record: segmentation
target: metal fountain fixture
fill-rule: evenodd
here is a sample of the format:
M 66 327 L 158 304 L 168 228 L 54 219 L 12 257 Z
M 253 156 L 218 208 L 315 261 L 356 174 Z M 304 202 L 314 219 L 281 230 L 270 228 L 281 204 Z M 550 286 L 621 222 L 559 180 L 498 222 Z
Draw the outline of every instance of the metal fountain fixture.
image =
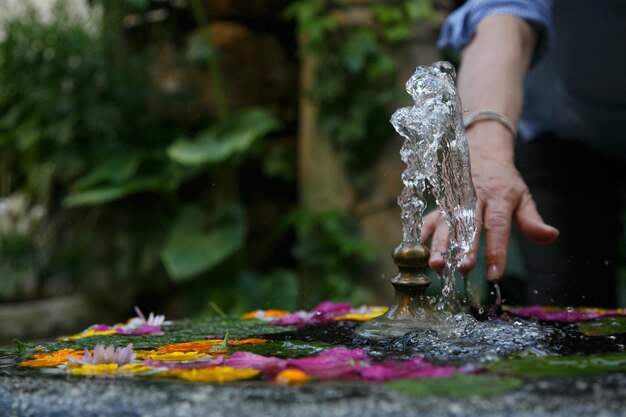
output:
M 398 109 L 391 117 L 391 122 L 396 130 L 405 140 L 400 152 L 401 158 L 407 166 L 402 175 L 404 187 L 398 199 L 401 210 L 403 233 L 402 243 L 393 251 L 393 259 L 400 272 L 390 280 L 395 290 L 395 299 L 387 313 L 364 324 L 357 331 L 362 337 L 373 338 L 397 337 L 418 330 L 434 329 L 439 333 L 449 331 L 449 324 L 441 313 L 433 310 L 426 291 L 431 282 L 425 272 L 428 265 L 429 251 L 420 241 L 421 224 L 426 203 L 425 193 L 428 184 L 438 207 L 449 225 L 449 249 L 443 254 L 446 265 L 441 275 L 443 300 L 448 303 L 454 296 L 454 273 L 474 239 L 476 227 L 475 216 L 476 197 L 470 174 L 469 149 L 465 139 L 461 103 L 455 88 L 456 72 L 449 62 L 439 62 L 432 65 L 418 67 L 406 84 L 406 89 L 414 101 L 413 105 Z
M 392 256 L 399 271 L 391 280 L 395 293 L 394 301 L 385 314 L 362 325 L 356 332 L 360 335 L 367 338 L 376 339 L 402 336 L 409 332 L 421 329 L 431 329 L 442 321 L 436 312 L 432 309 L 430 301 L 426 295 L 426 291 L 431 282 L 425 271 L 428 265 L 429 251 L 423 243 L 409 243 L 403 242 L 394 249 Z

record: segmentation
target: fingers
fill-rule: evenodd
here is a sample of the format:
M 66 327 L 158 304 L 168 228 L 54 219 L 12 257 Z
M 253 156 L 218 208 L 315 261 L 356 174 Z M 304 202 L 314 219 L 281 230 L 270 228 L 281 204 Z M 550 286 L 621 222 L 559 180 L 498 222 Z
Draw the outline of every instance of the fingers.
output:
M 439 220 L 440 214 L 437 210 L 433 210 L 428 214 L 424 217 L 423 222 L 421 233 L 420 241 L 423 242 L 427 241 L 433 234 L 437 226 Z
M 449 240 L 448 226 L 445 220 L 437 210 L 435 210 L 425 216 L 422 230 L 421 239 L 422 243 L 432 236 L 432 239 L 430 247 L 430 253 L 429 266 L 433 269 L 438 271 L 442 269 L 445 265 L 442 253 L 448 250 Z
M 520 204 L 514 214 L 515 221 L 519 228 L 526 238 L 535 243 L 544 244 L 549 244 L 556 240 L 559 235 L 558 229 L 546 224 L 538 213 L 535 202 L 528 191 L 522 197 Z
M 445 262 L 442 254 L 448 250 L 449 242 L 449 237 L 448 226 L 444 218 L 440 216 L 433 235 L 431 244 L 429 266 L 436 271 L 442 270 L 445 266 Z
M 504 272 L 508 250 L 511 224 L 513 211 L 513 207 L 505 202 L 494 202 L 486 206 L 484 216 L 484 223 L 486 247 L 485 257 L 487 270 L 487 280 L 493 283 L 498 282 L 501 278 Z
M 462 261 L 458 269 L 460 273 L 465 274 L 469 273 L 475 266 L 478 258 L 478 254 L 480 243 L 480 239 L 482 228 L 482 223 L 483 209 L 481 203 L 479 199 L 476 206 L 476 234 L 473 241 L 471 246 L 468 252 Z

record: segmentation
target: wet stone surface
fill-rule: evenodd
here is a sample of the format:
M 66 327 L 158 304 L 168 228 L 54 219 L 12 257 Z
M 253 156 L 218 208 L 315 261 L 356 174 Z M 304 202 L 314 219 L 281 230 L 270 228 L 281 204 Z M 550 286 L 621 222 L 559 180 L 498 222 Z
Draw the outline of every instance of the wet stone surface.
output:
M 374 341 L 360 338 L 354 332 L 359 323 L 352 321 L 338 321 L 288 328 L 233 319 L 209 319 L 201 321 L 180 321 L 164 327 L 165 335 L 124 336 L 99 336 L 124 347 L 131 337 L 137 349 L 147 349 L 184 340 L 206 339 L 206 334 L 222 335 L 227 328 L 235 338 L 264 335 L 269 343 L 228 347 L 227 360 L 243 350 L 273 356 L 310 358 L 318 352 L 332 350 L 339 346 L 352 351 L 363 349 L 370 359 L 369 366 L 392 360 L 408 361 L 418 353 L 437 366 L 457 366 L 457 372 L 444 378 L 367 382 L 357 381 L 354 374 L 344 380 L 318 378 L 300 385 L 285 386 L 277 384 L 270 371 L 254 379 L 227 383 L 187 382 L 177 379 L 127 375 L 88 377 L 70 375 L 65 369 L 54 366 L 39 368 L 18 367 L 16 363 L 32 357 L 32 344 L 0 349 L 0 417 L 123 416 L 149 417 L 174 416 L 296 416 L 357 416 L 361 417 L 410 416 L 599 416 L 614 417 L 626 415 L 626 345 L 625 317 L 607 318 L 589 322 L 581 328 L 578 323 L 530 321 L 506 314 L 493 321 L 477 323 L 465 317 L 455 318 L 457 335 L 442 338 L 432 331 L 417 331 L 398 338 Z M 56 341 L 46 345 L 49 351 L 95 343 L 88 337 L 72 341 Z
M 520 389 L 501 396 L 460 398 L 433 396 L 415 398 L 390 391 L 380 385 L 357 383 L 334 383 L 318 384 L 301 387 L 285 387 L 256 383 L 244 383 L 233 385 L 212 385 L 176 382 L 155 382 L 102 379 L 81 380 L 60 378 L 50 379 L 35 377 L 0 377 L 0 416 L 82 417 L 99 416 L 105 417 L 140 416 L 144 417 L 179 416 L 183 417 L 208 416 L 250 416 L 267 417 L 372 416 L 533 416 L 624 416 L 626 389 L 626 375 L 621 373 L 581 378 L 554 378 L 529 381 Z

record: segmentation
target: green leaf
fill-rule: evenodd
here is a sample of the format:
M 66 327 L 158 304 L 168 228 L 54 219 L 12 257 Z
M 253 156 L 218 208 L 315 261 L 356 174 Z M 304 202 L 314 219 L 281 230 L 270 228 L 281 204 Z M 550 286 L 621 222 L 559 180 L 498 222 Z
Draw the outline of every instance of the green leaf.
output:
M 140 155 L 126 150 L 120 150 L 119 152 L 104 159 L 93 169 L 86 175 L 78 180 L 75 185 L 76 190 L 83 190 L 102 183 L 114 183 L 118 184 L 131 178 L 138 170 L 141 160 Z
M 161 257 L 170 276 L 176 281 L 186 281 L 214 267 L 223 261 L 241 247 L 244 241 L 245 227 L 243 213 L 240 207 L 230 206 L 219 211 L 210 223 L 204 213 L 195 207 L 189 207 L 183 210 L 173 228 L 162 252 Z
M 63 204 L 67 207 L 72 207 L 88 205 L 97 205 L 104 204 L 121 199 L 129 195 L 152 190 L 157 190 L 163 188 L 164 183 L 159 177 L 148 177 L 150 178 L 137 179 L 129 183 L 121 185 L 108 185 L 71 194 L 63 200 Z
M 607 373 L 608 372 L 622 372 L 626 371 L 626 353 L 611 353 L 609 354 L 587 356 L 543 357 L 535 358 L 519 358 L 503 360 L 485 364 L 484 367 L 492 371 L 519 377 L 549 377 L 572 376 L 580 376 Z
M 186 165 L 215 164 L 227 160 L 235 155 L 246 152 L 256 140 L 264 136 L 278 127 L 278 122 L 272 115 L 261 109 L 252 109 L 236 117 L 217 124 L 211 128 L 199 134 L 195 140 L 181 138 L 168 148 L 168 154 L 171 159 L 181 164 Z
M 578 326 L 579 330 L 585 335 L 590 336 L 608 336 L 626 333 L 626 317 L 610 317 L 612 318 L 607 318 L 583 322 L 579 323 Z
M 126 3 L 135 8 L 144 10 L 148 9 L 149 5 L 149 0 L 126 0 Z
M 518 388 L 522 385 L 522 380 L 516 378 L 512 378 L 484 375 L 469 375 L 457 373 L 448 378 L 428 379 L 407 379 L 388 382 L 384 384 L 385 388 L 415 397 L 423 397 L 433 395 L 456 397 L 487 396 L 500 395 Z

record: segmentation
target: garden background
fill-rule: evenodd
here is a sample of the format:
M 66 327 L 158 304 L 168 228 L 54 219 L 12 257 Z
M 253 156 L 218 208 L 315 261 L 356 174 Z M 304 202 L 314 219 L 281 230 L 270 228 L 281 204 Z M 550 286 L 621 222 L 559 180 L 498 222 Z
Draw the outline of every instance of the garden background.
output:
M 392 290 L 387 280 L 396 273 L 389 254 L 401 237 L 397 201 L 403 167 L 398 154 L 401 141 L 387 121 L 395 108 L 408 102 L 401 88 L 416 66 L 444 59 L 435 44 L 440 24 L 457 2 L 450 0 L 71 0 L 0 1 L 0 342 L 70 332 L 99 320 L 112 322 L 131 316 L 134 304 L 175 318 L 223 312 L 237 314 L 258 308 L 305 309 L 324 299 L 363 303 L 389 304 Z M 514 254 L 509 263 L 509 298 L 514 301 L 522 283 L 523 267 Z M 481 267 L 473 274 L 482 282 Z

